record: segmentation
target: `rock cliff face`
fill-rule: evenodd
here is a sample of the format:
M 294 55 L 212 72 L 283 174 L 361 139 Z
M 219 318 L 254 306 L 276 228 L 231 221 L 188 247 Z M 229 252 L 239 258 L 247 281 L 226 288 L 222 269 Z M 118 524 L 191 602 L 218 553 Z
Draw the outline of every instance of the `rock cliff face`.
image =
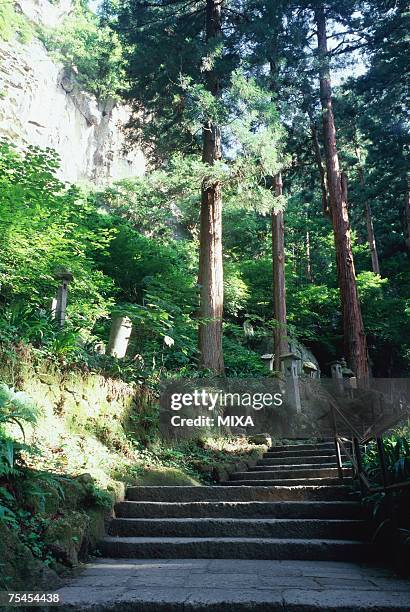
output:
M 101 185 L 123 178 L 143 175 L 145 168 L 145 161 L 141 150 L 125 150 L 123 128 L 129 117 L 128 110 L 109 101 L 105 103 L 98 102 L 94 96 L 80 90 L 72 75 L 67 73 L 62 66 L 53 61 L 40 41 L 33 39 L 30 43 L 0 42 L 0 137 L 7 137 L 18 145 L 34 145 L 55 149 L 61 159 L 61 178 L 70 182 L 91 182 Z M 70 9 L 70 1 L 64 0 L 55 6 L 44 0 L 22 0 L 20 5 L 23 12 L 34 22 L 53 27 Z

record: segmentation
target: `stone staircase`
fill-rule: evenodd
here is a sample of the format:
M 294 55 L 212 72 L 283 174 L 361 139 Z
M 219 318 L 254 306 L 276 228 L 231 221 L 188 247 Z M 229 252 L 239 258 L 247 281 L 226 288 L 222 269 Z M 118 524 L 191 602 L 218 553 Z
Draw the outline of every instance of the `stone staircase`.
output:
M 233 473 L 229 481 L 213 487 L 132 487 L 128 489 L 127 500 L 117 505 L 116 516 L 110 524 L 108 536 L 101 542 L 100 549 L 103 556 L 114 558 L 145 558 L 274 559 L 356 561 L 364 560 L 370 555 L 369 544 L 365 542 L 366 530 L 358 500 L 351 487 L 350 469 L 345 467 L 343 481 L 338 476 L 334 444 L 329 442 L 314 444 L 298 444 L 271 448 L 257 464 L 246 472 Z
M 109 535 L 100 543 L 102 557 L 87 565 L 81 574 L 60 590 L 60 612 L 250 612 L 404 612 L 410 610 L 410 582 L 398 579 L 391 571 L 366 562 L 373 551 L 366 541 L 366 526 L 358 499 L 353 491 L 348 467 L 342 482 L 338 476 L 333 443 L 326 442 L 318 444 L 294 444 L 284 447 L 274 447 L 248 471 L 233 474 L 228 482 L 212 487 L 131 487 L 124 502 L 117 505 L 115 518 L 110 522 Z

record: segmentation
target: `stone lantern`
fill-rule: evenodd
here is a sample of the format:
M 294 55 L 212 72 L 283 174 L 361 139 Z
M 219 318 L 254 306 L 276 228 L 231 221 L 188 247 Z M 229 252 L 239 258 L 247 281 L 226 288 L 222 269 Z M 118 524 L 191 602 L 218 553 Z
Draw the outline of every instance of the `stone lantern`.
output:
M 272 371 L 273 371 L 274 367 L 274 354 L 265 354 L 261 356 L 261 358 L 264 362 L 269 370 Z
M 338 385 L 343 392 L 347 389 L 351 390 L 357 387 L 357 380 L 353 372 L 347 365 L 345 358 L 331 362 L 331 374 L 332 378 L 336 380 Z
M 345 359 L 343 358 L 342 357 L 340 364 L 341 362 L 342 371 L 342 375 L 344 379 L 349 379 L 353 377 L 354 377 L 354 372 L 349 368 L 348 367 Z
M 357 379 L 353 371 L 348 367 L 345 359 L 343 358 L 341 361 L 342 369 L 342 373 L 345 386 L 347 386 L 349 394 L 353 397 L 353 390 L 357 388 Z
M 286 379 L 287 391 L 290 403 L 295 406 L 297 413 L 301 413 L 301 406 L 298 371 L 298 363 L 301 358 L 296 353 L 290 352 L 280 356 L 281 366 Z
M 303 364 L 303 372 L 310 378 L 318 378 L 318 369 L 316 365 L 313 362 L 309 361 L 304 361 Z
M 73 279 L 73 274 L 65 267 L 62 266 L 57 268 L 54 273 L 54 278 L 60 282 L 60 285 L 58 289 L 56 298 L 53 299 L 52 308 L 52 315 L 60 327 L 63 327 L 65 322 L 67 302 L 68 286 Z
M 342 366 L 342 362 L 338 360 L 336 360 L 330 363 L 331 371 L 331 377 L 334 379 L 342 380 L 343 378 Z
M 297 378 L 298 374 L 298 362 L 301 360 L 300 356 L 293 352 L 289 352 L 280 356 L 280 359 L 283 373 L 288 377 L 292 377 Z

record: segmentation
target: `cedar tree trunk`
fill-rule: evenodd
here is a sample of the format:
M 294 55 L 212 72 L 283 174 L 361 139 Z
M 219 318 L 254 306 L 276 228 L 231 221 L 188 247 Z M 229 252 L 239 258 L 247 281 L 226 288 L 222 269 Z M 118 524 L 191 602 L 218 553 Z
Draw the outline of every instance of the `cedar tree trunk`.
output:
M 200 366 L 221 374 L 224 370 L 222 342 L 223 290 L 222 239 L 222 195 L 221 182 L 204 179 L 201 190 L 199 278 L 200 294 L 200 315 L 199 336 Z M 210 165 L 221 158 L 221 135 L 219 126 L 209 119 L 203 126 L 203 148 L 202 161 Z M 222 0 L 206 0 L 206 36 L 208 43 L 222 38 L 221 19 Z M 219 81 L 215 72 L 212 68 L 206 72 L 206 87 L 215 97 L 219 96 Z
M 404 216 L 405 228 L 405 240 L 406 246 L 408 251 L 410 251 L 410 177 L 407 180 L 407 188 L 405 196 Z
M 380 275 L 380 268 L 378 255 L 375 236 L 371 207 L 370 202 L 366 199 L 365 209 L 367 234 L 372 264 L 372 271 L 376 274 Z M 363 190 L 365 189 L 365 178 L 364 169 L 361 160 L 361 156 L 360 147 L 356 138 L 356 155 L 358 162 L 358 171 L 360 183 Z
M 325 216 L 329 215 L 329 208 L 328 191 L 326 178 L 326 174 L 325 170 L 323 166 L 321 153 L 317 131 L 317 127 L 315 123 L 311 121 L 311 132 L 314 152 L 317 166 L 319 171 L 321 183 L 322 201 L 322 209 Z
M 333 225 L 337 265 L 337 271 L 341 300 L 345 353 L 350 367 L 359 379 L 365 379 L 369 377 L 367 346 L 357 288 L 346 197 L 346 184 L 341 175 L 336 139 L 336 133 L 333 110 L 330 74 L 328 63 L 328 54 L 326 30 L 326 19 L 324 6 L 321 2 L 315 9 L 320 66 L 319 70 L 320 86 L 320 93 L 322 108 L 328 188 L 329 189 L 331 216 Z
M 280 356 L 288 352 L 289 348 L 287 336 L 286 321 L 286 300 L 285 267 L 284 232 L 284 216 L 282 210 L 278 211 L 272 210 L 272 253 L 273 277 L 274 317 L 276 321 L 276 325 L 274 333 L 275 370 L 280 370 L 281 365 Z M 283 186 L 281 172 L 275 176 L 275 195 L 278 197 L 282 196 Z

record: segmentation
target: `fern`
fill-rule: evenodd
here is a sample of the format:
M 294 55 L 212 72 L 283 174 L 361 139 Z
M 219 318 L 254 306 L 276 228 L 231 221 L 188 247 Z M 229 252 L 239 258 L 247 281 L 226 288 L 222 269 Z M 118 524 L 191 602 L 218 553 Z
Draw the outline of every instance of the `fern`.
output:
M 20 472 L 17 465 L 21 455 L 22 451 L 32 451 L 33 449 L 25 444 L 15 440 L 9 430 L 13 425 L 18 427 L 25 442 L 25 435 L 24 424 L 33 424 L 37 421 L 38 411 L 26 394 L 22 392 L 17 392 L 4 383 L 0 383 L 0 478 L 8 478 L 14 476 L 18 476 Z

